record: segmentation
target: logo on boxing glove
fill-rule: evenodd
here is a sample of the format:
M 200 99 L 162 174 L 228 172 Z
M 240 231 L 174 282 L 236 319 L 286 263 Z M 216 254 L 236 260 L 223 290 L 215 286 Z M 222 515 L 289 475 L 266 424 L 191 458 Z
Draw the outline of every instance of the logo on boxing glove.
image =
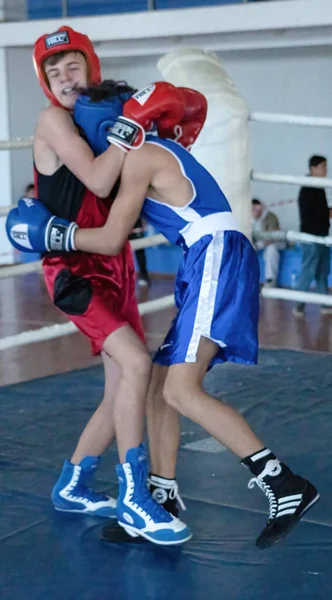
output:
M 111 144 L 118 145 L 122 150 L 127 151 L 127 149 L 139 149 L 143 145 L 145 138 L 145 131 L 141 125 L 130 119 L 122 116 L 120 116 L 111 129 L 107 137 L 107 141 Z
M 49 249 L 55 251 L 63 251 L 66 246 L 66 241 L 68 234 L 68 226 L 60 224 L 55 224 L 57 225 L 52 224 L 52 225 L 47 232 L 48 233 L 47 240 L 47 244 Z
M 27 249 L 32 250 L 33 250 L 33 248 L 30 242 L 28 234 L 28 225 L 24 223 L 20 223 L 13 226 L 10 230 L 10 234 L 11 238 L 21 246 Z
M 26 197 L 22 198 L 22 200 L 28 208 L 29 208 L 35 205 L 35 201 L 34 200 L 30 198 L 24 198 Z
M 156 88 L 155 84 L 152 84 L 142 90 L 140 90 L 133 95 L 132 98 L 138 101 L 141 106 L 143 106 L 152 94 Z
M 115 124 L 112 129 L 112 134 L 120 140 L 125 142 L 130 145 L 132 144 L 140 128 L 134 124 L 130 124 L 121 120 L 120 118 Z

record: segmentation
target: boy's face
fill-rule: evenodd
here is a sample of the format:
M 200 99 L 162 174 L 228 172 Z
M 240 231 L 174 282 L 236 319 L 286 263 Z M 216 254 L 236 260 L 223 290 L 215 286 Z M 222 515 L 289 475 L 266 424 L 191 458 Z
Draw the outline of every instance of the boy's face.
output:
M 46 63 L 44 67 L 51 91 L 62 106 L 68 109 L 73 109 L 76 100 L 79 94 L 79 89 L 87 87 L 88 83 L 88 70 L 86 61 L 83 55 L 78 52 L 69 52 L 54 65 Z
M 320 163 L 316 166 L 311 167 L 310 170 L 311 175 L 317 177 L 326 177 L 327 175 L 327 162 L 325 161 Z
M 252 215 L 253 219 L 258 219 L 262 216 L 263 210 L 263 205 L 261 204 L 252 204 Z
M 29 186 L 26 191 L 24 195 L 28 198 L 37 198 L 37 195 L 36 190 L 34 186 Z

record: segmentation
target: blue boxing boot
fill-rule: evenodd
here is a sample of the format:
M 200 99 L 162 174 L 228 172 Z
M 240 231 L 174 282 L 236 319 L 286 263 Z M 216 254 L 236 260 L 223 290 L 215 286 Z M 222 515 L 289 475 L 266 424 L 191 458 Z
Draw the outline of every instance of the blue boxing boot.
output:
M 116 518 L 116 500 L 102 493 L 96 492 L 87 485 L 92 478 L 101 458 L 93 457 L 85 457 L 79 465 L 74 465 L 68 460 L 65 461 L 61 474 L 51 493 L 51 497 L 54 508 L 58 511 L 73 513 L 77 513 L 110 518 Z
M 117 465 L 116 470 L 119 481 L 119 494 L 117 502 L 117 516 L 119 525 L 132 537 L 141 536 L 156 544 L 163 545 L 171 545 L 180 544 L 192 538 L 191 530 L 179 519 L 170 514 L 152 498 L 147 485 L 147 462 L 143 445 L 128 451 L 126 457 L 126 463 Z

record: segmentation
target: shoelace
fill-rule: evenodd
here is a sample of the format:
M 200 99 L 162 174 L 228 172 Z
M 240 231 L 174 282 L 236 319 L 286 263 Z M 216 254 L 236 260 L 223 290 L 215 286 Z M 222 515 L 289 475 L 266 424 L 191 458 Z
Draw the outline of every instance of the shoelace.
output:
M 258 476 L 251 479 L 248 484 L 248 488 L 251 489 L 253 488 L 255 484 L 264 492 L 269 501 L 269 521 L 274 520 L 276 517 L 278 509 L 278 503 L 277 498 L 273 490 L 269 484 L 264 481 L 264 477 L 268 475 L 274 474 L 280 467 L 280 463 L 277 459 L 268 461 L 264 469 Z
M 146 483 L 147 479 L 147 469 L 141 464 L 139 471 L 139 476 L 135 486 L 134 481 L 130 482 L 133 486 L 135 493 L 135 488 L 137 485 L 137 493 L 132 494 L 133 503 L 137 511 L 155 522 L 171 522 L 173 518 L 167 511 L 153 499 L 148 488 Z
M 267 497 L 269 501 L 269 521 L 274 520 L 277 514 L 278 504 L 277 499 L 271 487 L 258 476 L 258 477 L 251 479 L 248 484 L 248 489 L 252 489 L 256 483 L 258 486 L 264 493 Z
M 71 492 L 71 497 L 78 500 L 83 501 L 87 499 L 93 502 L 102 502 L 108 501 L 109 497 L 100 492 L 96 492 L 96 491 L 88 487 L 83 484 L 77 484 Z
M 170 499 L 175 499 L 178 503 L 179 504 L 181 509 L 186 511 L 186 507 L 179 493 L 179 487 L 176 481 L 175 481 L 170 489 L 168 493 Z

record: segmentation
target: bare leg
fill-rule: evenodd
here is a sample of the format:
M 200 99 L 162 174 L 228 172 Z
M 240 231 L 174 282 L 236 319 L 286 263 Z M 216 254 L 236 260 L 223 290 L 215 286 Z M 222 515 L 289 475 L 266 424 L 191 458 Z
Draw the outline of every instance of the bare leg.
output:
M 69 461 L 65 461 L 61 474 L 52 491 L 52 499 L 55 509 L 67 512 L 82 512 L 95 515 L 121 518 L 121 499 L 116 506 L 115 500 L 88 488 L 86 484 L 94 473 L 99 461 L 99 456 L 108 446 L 116 432 L 120 462 L 125 463 L 128 449 L 133 449 L 133 458 L 139 460 L 140 446 L 143 440 L 146 398 L 151 372 L 151 360 L 145 345 L 128 325 L 122 327 L 110 335 L 104 342 L 105 394 L 103 401 L 90 421 L 82 435 L 72 460 L 76 462 L 75 466 Z M 142 487 L 142 491 L 146 490 L 146 477 L 142 472 L 141 462 L 138 469 L 134 459 L 136 471 L 133 476 Z M 119 498 L 128 500 L 124 481 L 127 477 L 127 473 L 123 468 L 123 477 L 119 477 Z M 188 539 L 189 533 L 185 531 L 184 538 Z M 117 366 L 114 372 L 114 366 L 111 355 Z M 132 491 L 131 487 L 127 488 L 129 496 Z M 128 480 L 128 485 L 132 486 L 132 481 Z M 112 376 L 116 372 L 115 382 Z M 129 505 L 124 510 L 125 515 Z
M 121 377 L 114 403 L 114 419 L 120 462 L 116 469 L 119 481 L 119 492 L 117 502 L 117 517 L 119 525 L 130 535 L 134 537 L 141 535 L 152 542 L 162 544 L 172 543 L 173 544 L 182 543 L 191 537 L 191 530 L 178 519 L 174 519 L 164 508 L 157 505 L 147 490 L 147 482 L 148 468 L 146 458 L 140 446 L 143 440 L 146 409 L 146 402 L 151 374 L 151 360 L 146 347 L 129 327 L 124 327 L 108 338 L 105 350 L 112 355 L 121 368 Z
M 117 363 L 121 372 L 121 376 L 113 403 L 113 415 L 118 447 L 120 462 L 124 463 L 126 459 L 126 454 L 128 450 L 139 446 L 143 442 L 146 404 L 146 399 L 151 373 L 151 360 L 147 348 L 139 338 L 129 326 L 124 326 L 109 336 L 105 342 L 104 349 Z
M 294 475 L 287 466 L 280 462 L 274 454 L 256 437 L 243 417 L 228 405 L 222 403 L 208 394 L 203 390 L 202 383 L 209 364 L 217 350 L 216 344 L 206 338 L 201 338 L 195 363 L 184 363 L 173 365 L 168 369 L 164 387 L 164 398 L 170 406 L 200 425 L 216 439 L 237 455 L 254 476 L 250 481 L 249 488 L 256 484 L 263 490 L 269 501 L 270 514 L 266 525 L 256 542 L 256 547 L 267 548 L 284 538 L 307 510 L 320 498 L 315 486 L 301 477 Z M 174 468 L 171 460 L 169 465 L 164 466 L 165 472 L 158 472 L 158 477 L 151 478 L 151 488 L 157 499 L 173 514 L 177 514 L 177 508 L 174 504 L 174 495 L 168 491 L 173 488 L 173 482 L 167 482 L 166 470 Z M 167 433 L 161 437 L 161 443 L 167 447 Z M 175 481 L 175 495 L 178 487 Z M 159 452 L 162 456 L 162 446 Z
M 176 364 L 169 367 L 164 389 L 164 396 L 167 403 L 183 415 L 200 425 L 212 436 L 241 458 L 251 455 L 264 448 L 263 444 L 255 435 L 243 417 L 235 411 L 232 407 L 217 400 L 203 390 L 202 383 L 210 361 L 216 353 L 218 347 L 212 341 L 202 337 L 199 346 L 196 363 L 186 363 Z
M 104 397 L 101 403 L 89 421 L 80 437 L 78 444 L 71 459 L 71 463 L 78 465 L 85 456 L 100 456 L 108 449 L 111 444 L 115 434 L 113 418 L 113 402 L 118 386 L 120 378 L 120 370 L 117 364 L 106 354 L 102 353 L 103 362 L 104 364 L 105 382 Z
M 153 366 L 151 382 L 149 388 L 147 404 L 147 415 L 148 433 L 151 462 L 151 469 L 152 473 L 159 474 L 168 479 L 175 479 L 177 456 L 180 440 L 180 430 L 179 413 L 166 403 L 163 396 L 163 390 L 168 368 L 157 364 Z
M 280 258 L 280 254 L 278 244 L 272 243 L 266 246 L 264 251 L 265 269 L 265 281 L 272 280 L 275 284 L 278 278 Z

